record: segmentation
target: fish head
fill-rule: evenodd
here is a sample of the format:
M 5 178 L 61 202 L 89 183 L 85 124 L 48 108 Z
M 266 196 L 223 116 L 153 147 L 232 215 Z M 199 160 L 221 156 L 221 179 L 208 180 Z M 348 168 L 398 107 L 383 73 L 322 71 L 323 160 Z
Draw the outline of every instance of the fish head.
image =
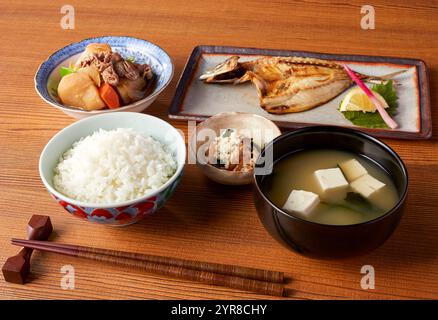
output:
M 213 68 L 209 70 L 205 71 L 205 73 L 198 78 L 206 82 L 219 83 L 232 83 L 241 77 L 242 77 L 245 72 L 241 65 L 238 61 L 240 57 L 238 56 L 232 56 L 223 62 L 217 65 Z

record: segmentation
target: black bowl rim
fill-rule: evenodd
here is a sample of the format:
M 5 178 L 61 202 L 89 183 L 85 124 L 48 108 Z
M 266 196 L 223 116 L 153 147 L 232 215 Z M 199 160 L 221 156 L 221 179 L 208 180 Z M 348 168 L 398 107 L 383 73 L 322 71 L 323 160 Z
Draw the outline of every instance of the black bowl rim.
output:
M 292 131 L 287 132 L 277 137 L 266 145 L 265 146 L 260 153 L 256 162 L 257 164 L 259 160 L 264 154 L 266 148 L 271 147 L 278 141 L 289 138 L 291 136 L 309 132 L 320 132 L 324 131 L 342 133 L 349 135 L 363 138 L 387 151 L 392 157 L 394 157 L 401 168 L 406 182 L 405 187 L 396 205 L 386 213 L 374 219 L 354 224 L 342 225 L 334 225 L 324 224 L 307 220 L 300 217 L 289 214 L 278 207 L 266 196 L 259 186 L 255 172 L 255 169 L 253 175 L 254 183 L 258 193 L 274 208 L 279 212 L 289 218 L 294 219 L 309 224 L 329 228 L 352 228 L 375 223 L 391 215 L 399 209 L 405 202 L 408 191 L 409 180 L 407 168 L 398 154 L 390 147 L 385 143 L 374 137 L 364 132 L 350 128 L 345 128 L 345 127 L 317 125 L 318 126 L 311 126 Z

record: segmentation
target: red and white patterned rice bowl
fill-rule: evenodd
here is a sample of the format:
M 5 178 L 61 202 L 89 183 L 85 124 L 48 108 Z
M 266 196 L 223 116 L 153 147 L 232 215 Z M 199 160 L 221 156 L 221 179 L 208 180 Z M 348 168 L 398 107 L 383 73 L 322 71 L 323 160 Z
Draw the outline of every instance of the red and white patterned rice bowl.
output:
M 149 115 L 129 112 L 117 112 L 90 117 L 79 121 L 65 128 L 56 134 L 47 144 L 40 156 L 39 168 L 40 176 L 45 186 L 51 195 L 63 208 L 76 217 L 92 222 L 109 225 L 120 226 L 132 224 L 157 211 L 172 195 L 182 176 L 186 155 L 186 148 L 183 138 L 175 128 L 163 120 Z M 73 143 L 101 128 L 107 130 L 119 128 L 131 128 L 137 132 L 150 136 L 166 145 L 174 156 L 177 163 L 177 169 L 173 176 L 161 187 L 139 198 L 121 203 L 103 204 L 86 203 L 72 199 L 58 192 L 53 186 L 52 178 L 54 168 L 57 164 L 61 155 L 71 147 Z

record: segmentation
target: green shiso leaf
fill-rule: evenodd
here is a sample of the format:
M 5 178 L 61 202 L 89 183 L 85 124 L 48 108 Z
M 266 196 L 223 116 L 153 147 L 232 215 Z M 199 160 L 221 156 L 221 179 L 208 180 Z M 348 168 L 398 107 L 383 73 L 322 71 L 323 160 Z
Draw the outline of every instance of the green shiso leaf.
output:
M 67 75 L 75 72 L 76 71 L 72 68 L 68 67 L 61 67 L 59 71 L 59 72 L 62 78 L 63 77 Z
M 355 125 L 363 127 L 372 128 L 388 128 L 388 127 L 380 115 L 378 111 L 374 112 L 350 111 L 341 112 L 345 117 Z M 376 92 L 380 94 L 385 100 L 389 106 L 386 110 L 390 116 L 394 116 L 397 111 L 397 98 L 398 100 L 397 94 L 394 88 L 392 80 L 390 80 L 385 84 L 375 84 L 371 89 Z

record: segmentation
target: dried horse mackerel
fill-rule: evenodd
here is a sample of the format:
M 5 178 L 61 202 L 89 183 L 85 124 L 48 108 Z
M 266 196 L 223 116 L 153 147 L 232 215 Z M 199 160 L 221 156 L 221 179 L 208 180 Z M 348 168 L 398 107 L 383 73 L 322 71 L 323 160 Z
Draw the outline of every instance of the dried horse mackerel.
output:
M 277 114 L 300 112 L 316 107 L 329 101 L 337 96 L 354 83 L 341 64 L 334 62 L 320 59 L 297 57 L 268 57 L 246 62 L 239 62 L 239 56 L 233 56 L 205 73 L 199 78 L 207 83 L 232 83 L 237 84 L 250 81 L 256 86 L 259 96 L 261 107 L 270 113 Z M 356 73 L 359 78 L 364 81 L 377 80 L 387 80 L 405 70 L 380 77 Z

